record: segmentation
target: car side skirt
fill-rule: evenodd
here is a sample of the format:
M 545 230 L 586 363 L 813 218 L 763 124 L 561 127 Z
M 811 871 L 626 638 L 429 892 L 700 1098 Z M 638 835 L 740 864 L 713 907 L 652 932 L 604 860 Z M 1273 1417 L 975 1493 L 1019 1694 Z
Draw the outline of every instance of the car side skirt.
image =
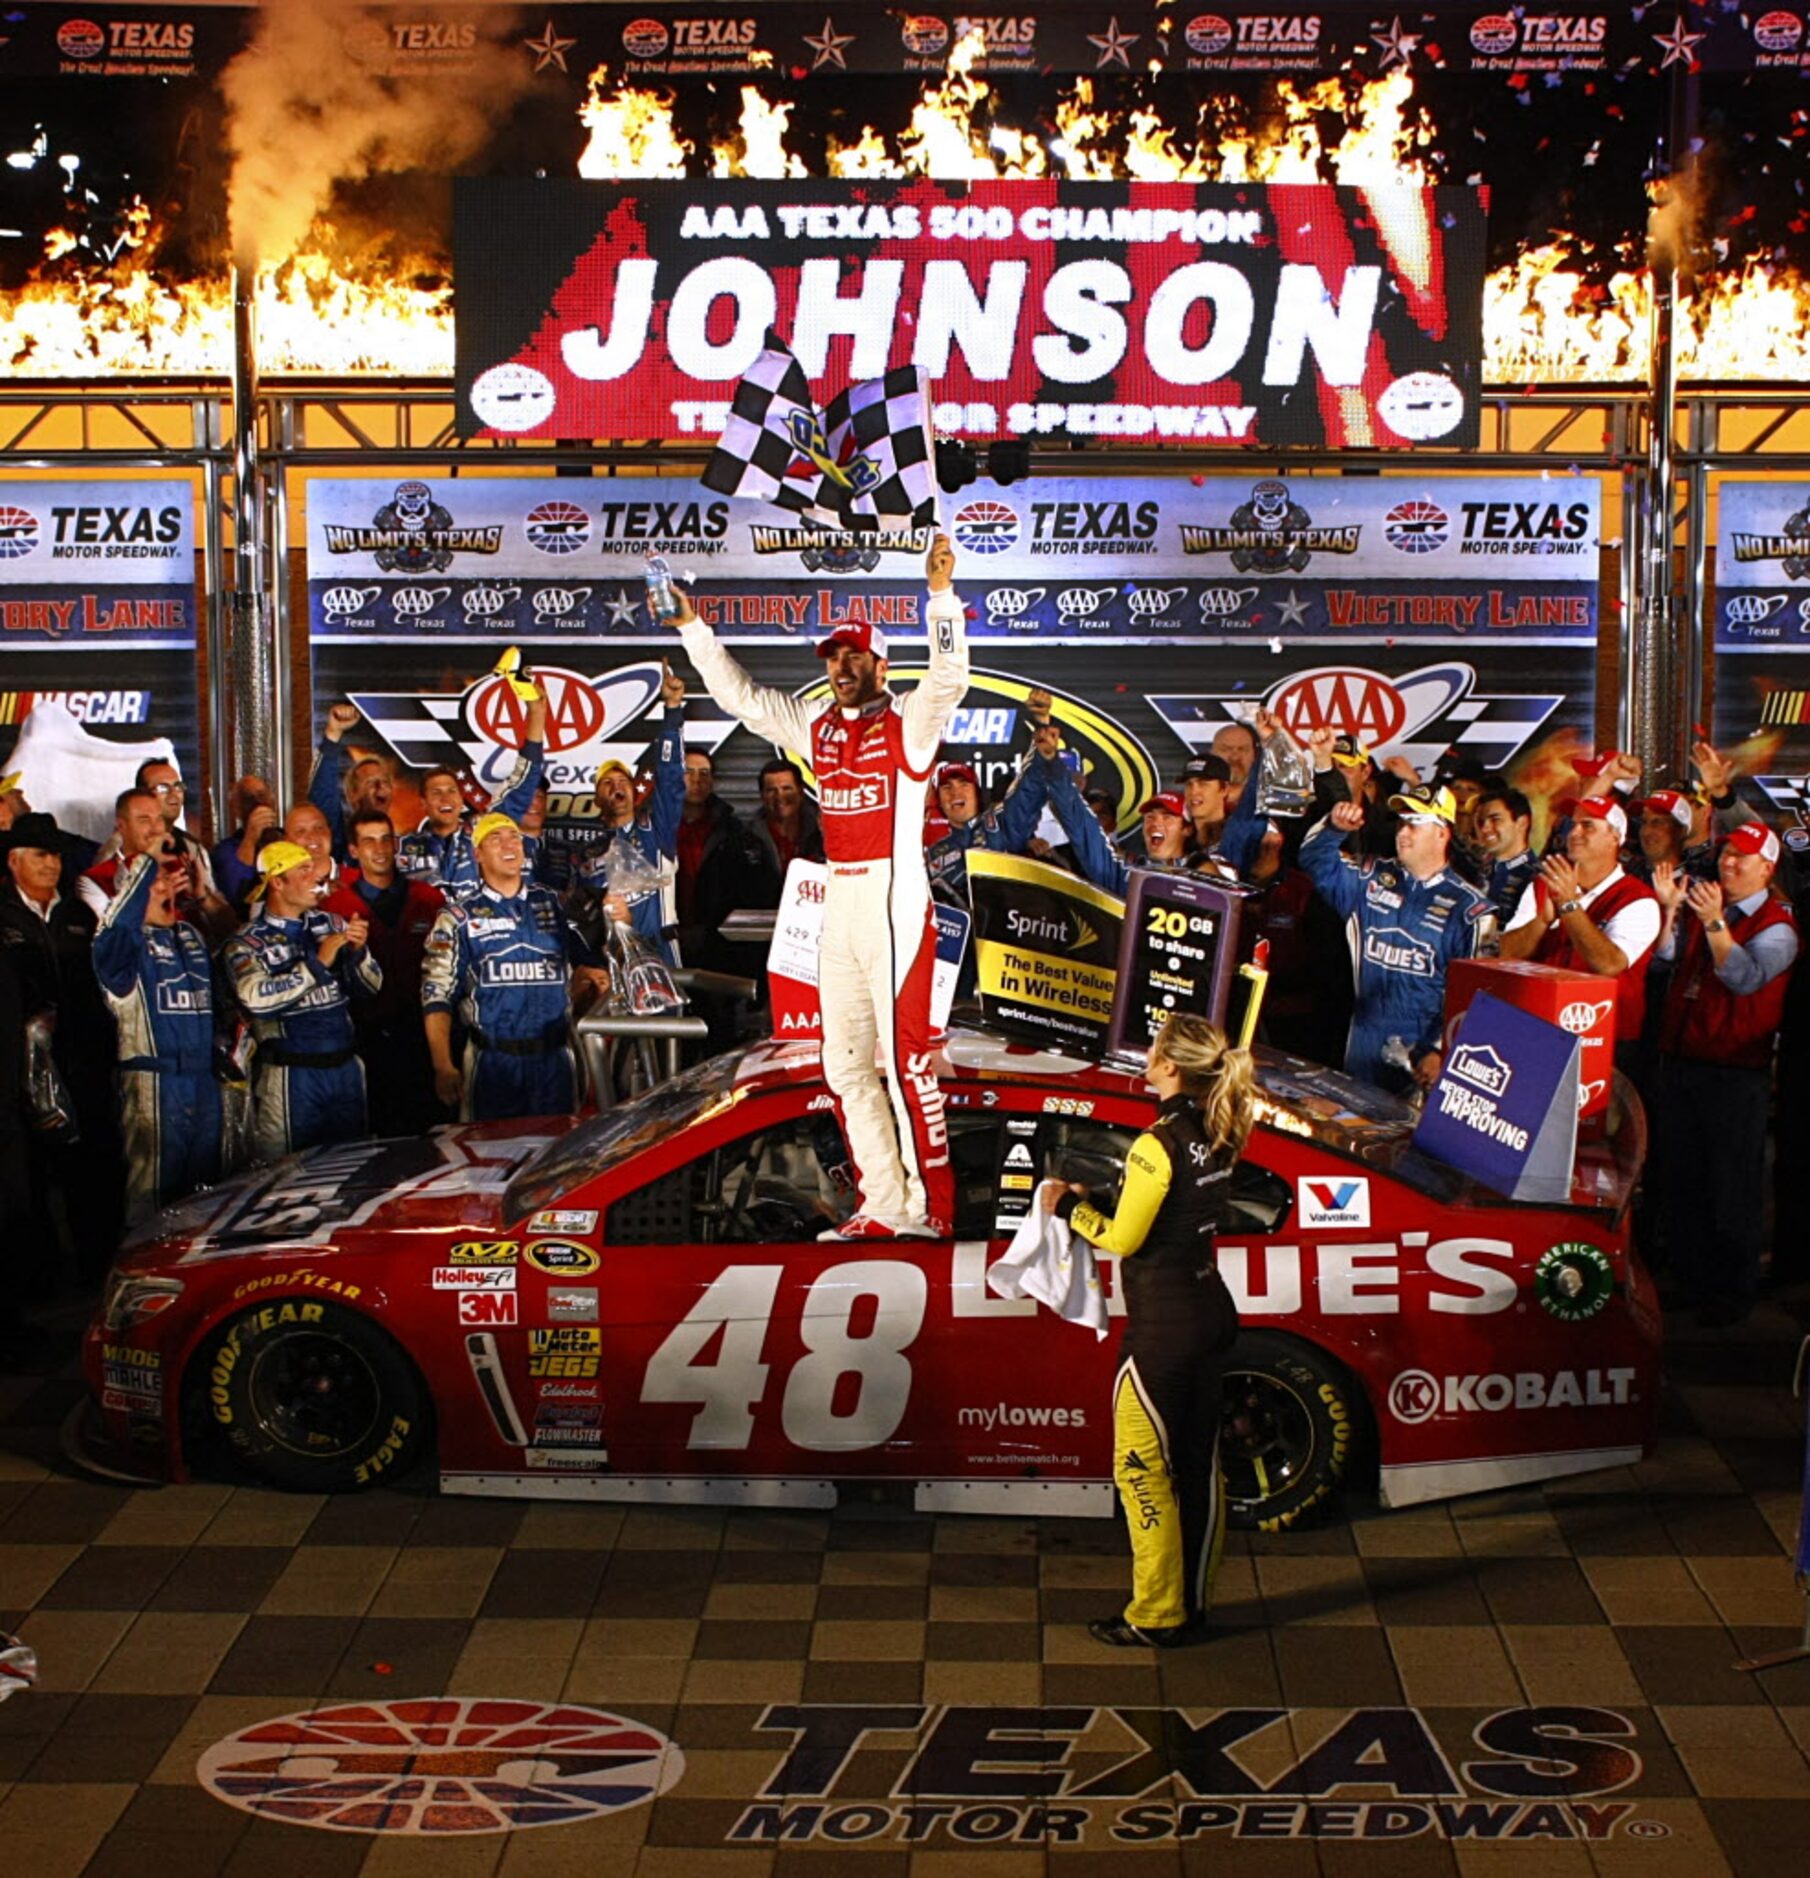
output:
M 1116 1501 L 1115 1489 L 1110 1481 L 986 1480 L 919 1480 L 914 1491 L 914 1508 L 923 1512 L 1058 1517 L 1111 1517 Z
M 445 1493 L 493 1497 L 674 1505 L 702 1505 L 767 1508 L 833 1509 L 838 1499 L 833 1481 L 720 1477 L 634 1477 L 555 1470 L 533 1475 L 441 1471 L 440 1488 Z M 582 1457 L 594 1466 L 594 1456 Z
M 1379 1501 L 1385 1508 L 1398 1508 L 1543 1480 L 1633 1464 L 1641 1460 L 1645 1451 L 1638 1446 L 1470 1459 L 1384 1466 L 1379 1469 Z

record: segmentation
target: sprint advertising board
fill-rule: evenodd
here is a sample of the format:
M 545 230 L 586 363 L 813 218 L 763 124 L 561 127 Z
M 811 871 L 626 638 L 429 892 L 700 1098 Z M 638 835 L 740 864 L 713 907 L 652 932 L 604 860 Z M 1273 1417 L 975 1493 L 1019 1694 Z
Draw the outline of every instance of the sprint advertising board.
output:
M 148 756 L 172 756 L 193 787 L 200 774 L 196 648 L 198 608 L 193 487 L 187 480 L 111 482 L 8 482 L 0 492 L 0 768 L 21 771 L 26 798 L 70 828 L 96 838 L 112 828 L 114 798 Z
M 1225 478 L 1036 479 L 945 498 L 973 651 L 973 684 L 944 741 L 996 790 L 1026 745 L 1024 701 L 1032 686 L 1051 690 L 1064 731 L 1119 799 L 1125 823 L 1147 793 L 1258 703 L 1301 730 L 1326 722 L 1424 766 L 1455 742 L 1492 768 L 1526 766 L 1554 737 L 1591 741 L 1600 546 L 1599 486 L 1589 478 Z M 582 819 L 592 772 L 607 755 L 635 763 L 656 732 L 659 658 L 678 644 L 646 616 L 640 568 L 651 548 L 689 578 L 698 609 L 759 681 L 800 693 L 821 680 L 811 644 L 838 621 L 869 621 L 889 633 L 895 685 L 921 673 L 924 530 L 848 539 L 798 530 L 782 515 L 715 497 L 688 480 L 315 481 L 308 492 L 308 581 L 317 717 L 339 696 L 359 702 L 384 745 L 411 770 L 444 763 L 500 781 L 520 740 L 519 710 L 489 671 L 503 646 L 519 643 L 549 678 L 554 819 Z M 749 803 L 766 749 L 711 706 L 693 679 L 687 739 L 717 754 L 723 793 Z

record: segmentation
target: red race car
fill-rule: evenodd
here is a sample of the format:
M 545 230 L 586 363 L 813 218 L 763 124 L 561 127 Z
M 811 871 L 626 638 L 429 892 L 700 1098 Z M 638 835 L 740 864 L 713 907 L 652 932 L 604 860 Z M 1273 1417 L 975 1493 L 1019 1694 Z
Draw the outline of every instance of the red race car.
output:
M 270 1484 L 318 1491 L 358 1488 L 395 1476 L 431 1450 L 447 1491 L 538 1497 L 824 1506 L 847 1479 L 912 1486 L 919 1506 L 981 1511 L 1106 1512 L 1111 1504 L 1108 1397 L 1116 1340 L 989 1289 L 986 1272 L 1045 1174 L 1113 1192 L 1129 1145 L 1155 1107 L 1139 1076 L 954 1033 L 941 1071 L 960 1201 L 954 1240 L 862 1245 L 818 1241 L 853 1206 L 849 1170 L 813 1045 L 766 1044 L 703 1064 L 623 1107 L 585 1120 L 474 1125 L 314 1151 L 237 1178 L 166 1211 L 123 1252 L 85 1346 L 90 1398 L 73 1432 L 90 1461 L 136 1477 L 178 1478 L 215 1447 Z M 1298 1060 L 1260 1051 L 1261 1112 L 1217 1254 L 1245 1325 L 1226 1399 L 1225 1465 L 1244 1523 L 1283 1527 L 1329 1498 L 1363 1455 L 1375 1457 L 1383 1502 L 1396 1506 L 1636 1460 L 1655 1438 L 1661 1333 L 1654 1292 L 1626 1233 L 1627 1204 L 1645 1142 L 1639 1102 L 1628 1097 L 1583 1156 L 1569 1205 L 1510 1204 L 1411 1148 L 1412 1111 L 1377 1091 Z

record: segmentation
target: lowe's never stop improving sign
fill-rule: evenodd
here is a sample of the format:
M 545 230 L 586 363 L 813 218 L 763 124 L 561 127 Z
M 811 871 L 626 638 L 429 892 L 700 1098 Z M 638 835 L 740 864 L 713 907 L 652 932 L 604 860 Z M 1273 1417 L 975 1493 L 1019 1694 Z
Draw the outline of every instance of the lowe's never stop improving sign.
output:
M 714 437 L 737 384 L 776 329 L 825 399 L 847 383 L 915 363 L 931 377 L 937 429 L 948 435 L 1078 437 L 1344 447 L 1473 446 L 1477 443 L 1485 221 L 1483 192 L 1465 187 L 1080 183 L 1055 180 L 961 182 L 915 178 L 856 182 L 467 180 L 455 185 L 458 412 L 462 434 L 586 438 Z

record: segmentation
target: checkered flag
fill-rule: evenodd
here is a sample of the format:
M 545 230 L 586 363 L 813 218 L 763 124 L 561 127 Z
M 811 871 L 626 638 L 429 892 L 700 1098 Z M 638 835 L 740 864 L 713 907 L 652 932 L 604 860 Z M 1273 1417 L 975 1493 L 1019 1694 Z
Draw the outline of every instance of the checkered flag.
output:
M 819 413 L 802 367 L 775 334 L 769 333 L 767 347 L 740 383 L 720 439 L 701 479 L 705 487 L 722 494 L 767 503 L 827 529 L 845 532 L 934 524 L 936 511 L 927 383 L 918 367 L 896 367 L 879 379 L 852 384 Z

